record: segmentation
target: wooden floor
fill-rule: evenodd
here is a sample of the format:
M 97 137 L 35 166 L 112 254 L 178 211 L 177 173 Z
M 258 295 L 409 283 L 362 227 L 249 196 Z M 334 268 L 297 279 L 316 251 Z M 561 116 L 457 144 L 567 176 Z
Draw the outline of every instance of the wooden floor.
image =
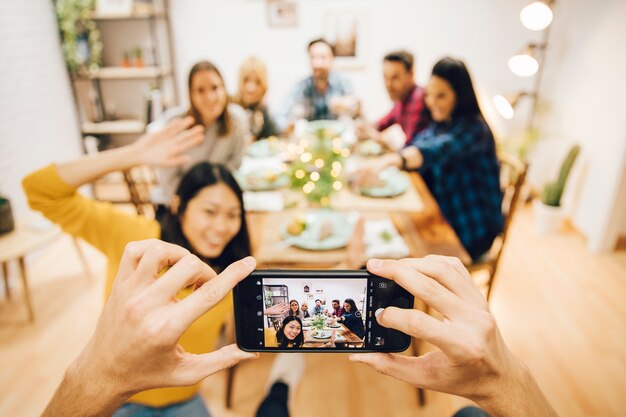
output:
M 531 211 L 525 208 L 514 221 L 491 304 L 507 343 L 531 368 L 548 397 L 562 417 L 620 417 L 626 415 L 626 289 L 626 251 L 599 255 L 587 253 L 582 238 L 571 230 L 547 237 L 537 236 L 533 228 Z M 84 245 L 95 275 L 91 280 L 84 275 L 70 239 L 63 238 L 28 260 L 36 319 L 34 325 L 26 322 L 26 309 L 21 301 L 20 284 L 12 271 L 13 299 L 0 298 L 0 416 L 27 417 L 39 415 L 53 392 L 67 364 L 78 354 L 94 327 L 101 307 L 105 260 L 99 253 Z M 427 408 L 418 408 L 416 390 L 390 378 L 377 375 L 363 366 L 349 363 L 343 355 L 312 355 L 307 356 L 305 375 L 297 390 L 291 416 L 300 417 L 351 415 L 363 417 L 394 416 L 448 417 L 465 401 L 442 394 L 427 393 Z M 239 367 L 235 375 L 234 409 L 229 411 L 224 410 L 224 375 L 215 375 L 205 381 L 202 391 L 215 417 L 232 416 L 252 416 L 264 394 L 273 356 L 266 355 L 260 359 Z

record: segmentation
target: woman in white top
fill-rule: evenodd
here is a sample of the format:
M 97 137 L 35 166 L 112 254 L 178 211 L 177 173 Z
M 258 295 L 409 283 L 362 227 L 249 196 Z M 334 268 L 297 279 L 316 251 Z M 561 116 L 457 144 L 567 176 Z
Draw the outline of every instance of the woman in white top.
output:
M 244 110 L 236 104 L 229 103 L 223 78 L 215 65 L 207 61 L 200 61 L 191 68 L 188 79 L 188 84 L 190 105 L 186 113 L 194 118 L 196 124 L 203 125 L 205 129 L 205 137 L 203 142 L 198 146 L 186 152 L 187 160 L 182 166 L 160 169 L 157 173 L 159 184 L 159 190 L 152 195 L 154 202 L 168 206 L 182 176 L 189 168 L 199 162 L 206 162 L 223 164 L 231 171 L 238 169 L 241 163 L 246 143 L 249 137 L 249 130 L 247 117 Z M 176 114 L 170 114 L 171 117 L 180 116 L 180 111 Z M 157 128 L 160 123 L 156 123 L 150 128 Z M 167 122 L 168 117 L 163 119 L 161 123 Z

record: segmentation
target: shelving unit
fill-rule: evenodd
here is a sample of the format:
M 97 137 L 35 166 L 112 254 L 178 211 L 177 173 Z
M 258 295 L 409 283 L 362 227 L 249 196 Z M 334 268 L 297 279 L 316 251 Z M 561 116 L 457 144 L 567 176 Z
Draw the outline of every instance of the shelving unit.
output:
M 142 2 L 141 9 L 128 14 L 105 14 L 93 13 L 91 17 L 100 30 L 103 47 L 103 64 L 101 68 L 84 73 L 72 75 L 72 84 L 77 105 L 81 119 L 80 128 L 83 137 L 92 136 L 97 138 L 100 151 L 115 142 L 128 143 L 133 141 L 146 131 L 146 103 L 145 90 L 157 87 L 167 99 L 169 105 L 175 106 L 178 102 L 178 93 L 176 84 L 173 58 L 174 54 L 172 42 L 167 0 L 153 0 L 149 3 Z M 146 190 L 155 179 L 148 174 L 147 186 L 145 175 L 135 179 L 135 172 L 124 172 L 122 177 L 128 188 L 129 200 L 113 202 L 118 203 L 133 203 L 139 213 L 144 213 L 145 205 L 149 203 Z M 143 62 L 137 66 L 122 66 L 123 51 L 131 50 L 137 46 L 141 47 Z M 97 183 L 93 187 L 95 197 L 99 198 Z M 104 196 L 103 200 L 112 201 Z

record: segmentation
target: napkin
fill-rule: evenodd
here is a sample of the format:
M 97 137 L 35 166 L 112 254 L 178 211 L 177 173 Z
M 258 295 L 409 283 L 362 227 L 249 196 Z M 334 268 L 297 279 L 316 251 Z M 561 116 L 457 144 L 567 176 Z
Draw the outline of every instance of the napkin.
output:
M 364 227 L 364 239 L 366 258 L 392 258 L 397 259 L 409 256 L 409 250 L 404 240 L 398 232 L 390 219 L 383 219 L 381 220 L 370 220 L 365 222 Z M 384 238 L 386 235 L 387 239 Z
M 246 211 L 282 211 L 284 207 L 284 201 L 283 194 L 279 191 L 258 191 L 260 192 L 245 191 L 243 194 L 244 206 Z

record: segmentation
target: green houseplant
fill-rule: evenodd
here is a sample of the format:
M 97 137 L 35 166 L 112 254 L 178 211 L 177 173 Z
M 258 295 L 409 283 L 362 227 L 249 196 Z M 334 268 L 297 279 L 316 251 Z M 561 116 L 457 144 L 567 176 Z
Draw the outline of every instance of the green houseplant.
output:
M 69 71 L 73 74 L 84 74 L 90 70 L 94 70 L 99 68 L 101 64 L 102 54 L 102 45 L 99 31 L 95 23 L 92 19 L 92 14 L 95 7 L 95 0 L 58 0 L 56 3 L 56 12 L 62 39 L 62 48 Z
M 541 201 L 535 200 L 535 211 L 537 230 L 542 233 L 548 233 L 556 231 L 560 226 L 563 218 L 561 206 L 561 201 L 564 190 L 572 168 L 580 152 L 580 145 L 574 145 L 569 151 L 566 157 L 563 161 L 558 176 L 556 180 L 545 185 L 541 197 Z
M 345 157 L 349 155 L 349 151 L 341 146 L 341 142 L 333 132 L 324 128 L 320 128 L 315 131 L 315 136 L 308 144 L 302 155 L 292 163 L 289 171 L 292 189 L 301 190 L 308 201 L 314 205 L 325 207 L 330 206 L 330 197 L 335 191 L 339 191 L 343 185 L 340 177 Z

